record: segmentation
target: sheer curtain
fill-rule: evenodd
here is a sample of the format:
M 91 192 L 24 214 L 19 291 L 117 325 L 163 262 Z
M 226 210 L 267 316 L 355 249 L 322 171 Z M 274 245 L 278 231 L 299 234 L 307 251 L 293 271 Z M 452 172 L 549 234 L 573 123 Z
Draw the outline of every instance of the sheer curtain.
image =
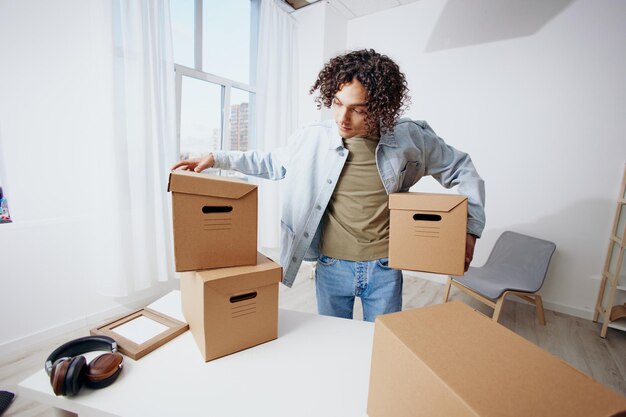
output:
M 286 145 L 288 137 L 297 128 L 297 93 L 298 81 L 297 36 L 297 24 L 293 18 L 276 4 L 274 0 L 261 0 L 257 67 L 257 125 L 258 149 L 269 150 Z M 281 200 L 280 183 L 261 180 L 257 182 L 259 186 L 259 214 L 258 243 L 261 248 L 278 248 L 279 244 Z
M 167 191 L 168 167 L 176 160 L 175 137 L 175 109 L 174 68 L 168 0 L 114 0 L 112 4 L 113 65 L 112 120 L 114 131 L 110 142 L 102 144 L 98 154 L 107 166 L 106 180 L 102 184 L 101 200 L 102 216 L 98 239 L 103 254 L 107 254 L 100 267 L 99 291 L 106 295 L 122 296 L 152 287 L 157 282 L 167 281 L 173 274 L 170 204 Z

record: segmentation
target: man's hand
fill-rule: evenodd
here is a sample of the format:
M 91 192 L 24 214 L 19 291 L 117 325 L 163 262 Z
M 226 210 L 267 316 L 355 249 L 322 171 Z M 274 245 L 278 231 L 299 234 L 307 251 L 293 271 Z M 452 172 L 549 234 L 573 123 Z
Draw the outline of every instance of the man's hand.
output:
M 467 271 L 472 260 L 476 241 L 476 236 L 471 234 L 467 234 L 466 240 L 465 261 L 465 271 Z
M 183 170 L 198 172 L 198 173 L 206 169 L 213 167 L 215 163 L 214 155 L 211 152 L 207 157 L 201 158 L 196 158 L 185 160 L 180 161 L 171 167 L 171 172 L 179 168 Z

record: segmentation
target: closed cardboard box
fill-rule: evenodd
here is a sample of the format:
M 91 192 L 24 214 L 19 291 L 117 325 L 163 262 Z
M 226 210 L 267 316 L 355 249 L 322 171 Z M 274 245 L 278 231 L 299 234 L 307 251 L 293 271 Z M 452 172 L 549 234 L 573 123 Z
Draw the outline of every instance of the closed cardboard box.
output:
M 223 267 L 246 265 L 254 265 L 256 261 L 257 237 L 257 206 L 258 194 L 256 186 L 240 180 L 185 171 L 175 171 L 170 174 L 168 189 L 172 194 L 175 264 L 176 271 L 187 271 Z
M 278 284 L 282 277 L 282 268 L 261 254 L 258 254 L 256 265 L 216 269 L 184 273 L 180 281 L 183 314 L 206 362 L 277 338 L 278 302 Z
M 610 417 L 626 411 L 626 399 L 528 341 L 462 303 L 454 302 L 380 316 L 376 318 L 367 414 L 371 417 L 440 417 L 517 417 L 521 416 L 544 417 Z
M 389 194 L 390 223 L 389 258 L 389 266 L 393 268 L 451 275 L 464 275 L 467 220 L 467 197 L 458 195 L 444 194 L 418 193 L 411 192 Z

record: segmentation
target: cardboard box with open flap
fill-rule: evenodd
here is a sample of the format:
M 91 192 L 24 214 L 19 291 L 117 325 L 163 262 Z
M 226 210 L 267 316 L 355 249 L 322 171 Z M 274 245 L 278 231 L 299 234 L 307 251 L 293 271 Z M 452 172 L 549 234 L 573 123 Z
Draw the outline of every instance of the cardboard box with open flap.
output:
M 170 173 L 168 191 L 172 191 L 175 267 L 177 272 L 244 265 L 254 265 L 256 261 L 257 237 L 257 211 L 258 193 L 256 185 L 250 184 L 240 180 L 217 176 L 178 170 Z
M 389 266 L 393 268 L 443 274 L 458 275 L 464 275 L 466 235 L 467 231 L 467 197 L 459 195 L 408 192 L 389 194 L 390 224 L 389 251 Z

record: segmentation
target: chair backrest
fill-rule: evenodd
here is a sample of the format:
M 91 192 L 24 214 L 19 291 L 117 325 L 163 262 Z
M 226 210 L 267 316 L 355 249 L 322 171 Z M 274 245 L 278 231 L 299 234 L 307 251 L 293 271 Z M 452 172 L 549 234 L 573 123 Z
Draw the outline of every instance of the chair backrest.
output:
M 519 289 L 530 292 L 537 292 L 543 284 L 551 258 L 557 246 L 552 242 L 510 231 L 505 231 L 498 239 L 484 266 L 487 269 L 493 269 L 502 272 L 506 281 L 514 282 Z

